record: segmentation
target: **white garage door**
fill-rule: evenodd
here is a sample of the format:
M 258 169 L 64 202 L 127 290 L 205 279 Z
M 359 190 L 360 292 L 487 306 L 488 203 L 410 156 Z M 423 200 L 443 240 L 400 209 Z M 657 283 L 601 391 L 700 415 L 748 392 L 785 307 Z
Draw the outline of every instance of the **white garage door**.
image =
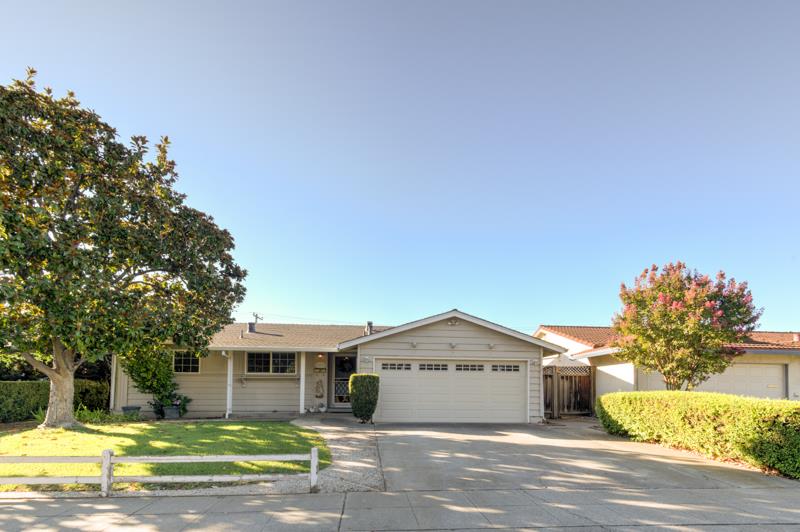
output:
M 379 402 L 375 417 L 376 421 L 389 422 L 505 422 L 522 423 L 527 422 L 527 364 L 523 361 L 427 360 L 399 360 L 375 359 L 375 371 L 381 376 Z
M 780 399 L 786 397 L 785 382 L 785 364 L 763 364 L 737 363 L 732 365 L 722 374 L 715 375 L 697 388 L 702 391 L 717 392 L 759 397 Z

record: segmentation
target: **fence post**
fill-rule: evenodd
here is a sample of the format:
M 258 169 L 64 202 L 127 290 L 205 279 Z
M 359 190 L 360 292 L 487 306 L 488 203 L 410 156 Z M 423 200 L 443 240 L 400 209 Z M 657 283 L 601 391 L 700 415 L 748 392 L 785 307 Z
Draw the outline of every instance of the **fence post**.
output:
M 310 493 L 315 493 L 319 491 L 318 486 L 318 477 L 319 463 L 318 448 L 312 446 L 311 451 L 310 470 L 309 474 L 310 486 Z
M 108 497 L 112 488 L 113 482 L 113 461 L 112 463 L 113 450 L 106 449 L 102 451 L 101 460 L 101 488 L 100 493 L 102 497 Z

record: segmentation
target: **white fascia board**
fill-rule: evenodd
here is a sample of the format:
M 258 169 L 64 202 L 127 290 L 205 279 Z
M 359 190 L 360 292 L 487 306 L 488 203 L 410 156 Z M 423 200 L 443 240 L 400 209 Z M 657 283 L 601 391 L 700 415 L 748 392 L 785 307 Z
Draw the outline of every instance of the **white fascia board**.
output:
M 587 353 L 580 353 L 572 355 L 568 355 L 570 359 L 577 360 L 595 357 L 600 356 L 611 355 L 615 353 L 619 352 L 620 349 L 616 347 L 607 347 L 593 350 Z
M 289 352 L 335 352 L 339 350 L 335 347 L 303 347 L 281 346 L 280 347 L 261 345 L 245 346 L 222 346 L 212 345 L 207 348 L 213 351 L 230 351 L 243 352 L 250 351 L 252 352 L 261 350 L 262 351 Z
M 376 333 L 364 336 L 338 344 L 338 349 L 342 350 L 427 325 L 446 319 L 457 318 L 521 340 L 558 353 L 564 353 L 566 349 L 557 345 L 526 334 L 465 313 L 455 309 L 450 311 L 414 321 Z
M 608 347 L 606 348 L 596 349 L 589 352 L 568 355 L 570 359 L 577 360 L 601 356 L 612 355 L 620 351 L 620 349 L 616 347 Z M 745 349 L 743 354 L 758 355 L 800 355 L 800 350 L 794 349 Z
M 800 355 L 800 349 L 745 349 L 744 354 L 761 355 Z

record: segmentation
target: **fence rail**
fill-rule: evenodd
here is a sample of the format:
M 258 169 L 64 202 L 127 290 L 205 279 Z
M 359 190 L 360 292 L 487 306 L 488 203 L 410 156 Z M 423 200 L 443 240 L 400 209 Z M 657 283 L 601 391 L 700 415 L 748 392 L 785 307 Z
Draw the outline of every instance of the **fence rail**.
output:
M 100 484 L 100 495 L 104 497 L 111 495 L 114 483 L 140 482 L 153 483 L 211 482 L 272 481 L 293 478 L 309 478 L 309 491 L 314 492 L 318 489 L 319 455 L 318 448 L 314 447 L 306 454 L 262 455 L 213 455 L 191 456 L 115 456 L 112 450 L 104 450 L 100 457 L 66 456 L 0 456 L 0 464 L 43 463 L 101 463 L 101 472 L 99 476 L 61 476 L 0 477 L 0 484 L 40 485 L 45 484 Z M 310 461 L 310 473 L 294 474 L 284 474 L 172 475 L 155 475 L 151 476 L 133 475 L 114 476 L 114 465 L 122 463 L 178 463 L 263 462 L 266 461 Z

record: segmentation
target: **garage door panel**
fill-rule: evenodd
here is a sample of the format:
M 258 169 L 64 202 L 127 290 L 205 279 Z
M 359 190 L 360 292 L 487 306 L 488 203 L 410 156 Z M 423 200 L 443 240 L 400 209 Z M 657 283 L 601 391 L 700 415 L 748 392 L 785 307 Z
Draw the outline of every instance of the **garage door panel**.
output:
M 525 362 L 514 361 L 502 362 L 502 368 L 510 371 L 492 371 L 492 365 L 497 365 L 498 361 L 463 360 L 397 360 L 379 359 L 375 364 L 381 377 L 380 398 L 375 418 L 379 421 L 476 422 L 527 422 L 527 367 Z M 409 369 L 389 369 L 400 367 Z
M 697 390 L 777 399 L 784 398 L 786 394 L 785 385 L 785 364 L 777 364 L 737 363 L 729 367 L 725 372 L 713 376 L 699 386 Z

